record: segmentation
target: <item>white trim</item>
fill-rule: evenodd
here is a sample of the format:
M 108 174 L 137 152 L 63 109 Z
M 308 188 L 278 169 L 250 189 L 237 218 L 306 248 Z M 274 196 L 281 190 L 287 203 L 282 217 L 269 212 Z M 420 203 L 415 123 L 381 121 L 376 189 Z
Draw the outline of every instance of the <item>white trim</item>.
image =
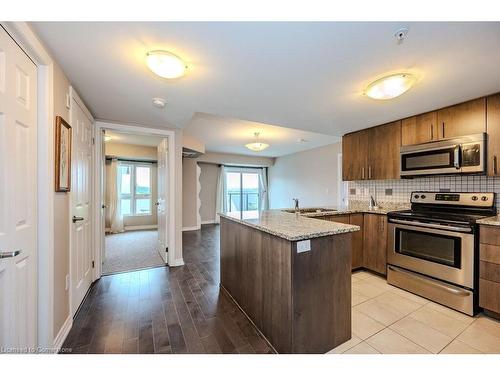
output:
M 183 233 L 185 231 L 192 231 L 201 229 L 201 226 L 194 226 L 190 227 L 183 227 L 182 229 Z
M 157 229 L 158 229 L 158 225 L 137 225 L 133 226 L 126 226 L 123 228 L 127 231 L 136 230 Z
M 196 165 L 196 190 L 197 188 L 196 197 L 196 226 L 201 229 L 201 212 L 200 214 L 201 208 L 201 196 L 200 198 L 201 190 L 201 184 L 200 180 L 201 172 L 201 168 L 197 162 Z
M 72 271 L 73 253 L 73 225 L 72 221 L 73 209 L 73 198 L 75 193 L 75 186 L 68 194 L 69 202 L 68 218 L 69 238 L 69 270 L 68 272 L 70 280 L 69 293 L 69 304 L 70 316 L 74 316 L 78 308 L 77 306 L 73 312 L 73 287 L 72 283 L 73 279 Z M 75 102 L 89 120 L 91 124 L 91 137 L 94 138 L 94 119 L 89 110 L 88 110 L 76 91 L 73 86 L 70 85 L 69 90 L 70 106 L 69 110 L 70 126 L 74 127 L 74 111 L 73 102 Z M 92 184 L 90 194 L 91 198 L 90 211 L 90 216 L 92 219 L 95 205 L 92 200 L 96 198 L 92 190 L 96 187 Z M 91 236 L 90 240 L 93 244 L 95 233 L 95 224 L 93 220 L 91 222 Z M 94 168 L 92 168 L 94 162 L 92 159 L 91 163 L 90 174 L 90 180 L 94 181 L 95 177 Z M 97 279 L 94 268 L 92 272 L 92 276 L 91 283 Z M 92 158 L 95 158 L 95 145 L 92 145 Z M 71 149 L 74 150 L 75 138 L 73 135 Z M 93 254 L 93 260 L 95 260 L 95 248 Z M 70 163 L 73 163 L 75 159 L 73 157 Z M 73 179 L 73 175 L 69 178 Z M 72 165 L 72 170 L 74 166 Z
M 126 231 L 143 230 L 154 229 L 158 229 L 158 225 L 151 224 L 153 225 L 143 225 L 129 226 L 125 226 L 124 229 Z M 111 228 L 105 228 L 105 232 L 107 233 L 111 232 Z
M 169 263 L 169 266 L 174 267 L 183 266 L 185 264 L 182 258 L 180 259 L 176 259 L 173 263 Z
M 177 177 L 175 171 L 175 151 L 176 139 L 174 130 L 163 129 L 127 124 L 96 120 L 95 125 L 96 132 L 95 143 L 100 146 L 94 148 L 94 158 L 95 170 L 100 171 L 101 167 L 100 162 L 101 159 L 102 129 L 106 129 L 131 133 L 161 136 L 168 138 L 168 172 L 169 170 L 168 186 L 169 202 L 176 202 L 175 195 L 175 185 Z M 95 249 L 96 255 L 95 260 L 97 277 L 101 277 L 101 269 L 100 265 L 103 252 L 103 243 L 104 233 L 100 233 L 102 226 L 100 214 L 102 200 L 100 196 L 100 189 L 101 173 L 96 173 L 96 178 L 94 179 L 95 193 L 97 197 L 94 202 L 96 206 L 94 211 L 95 215 Z M 175 213 L 176 204 L 169 204 L 169 225 L 167 237 L 168 245 L 168 256 L 167 263 L 171 266 L 175 266 L 184 264 L 182 257 L 182 245 L 176 243 L 176 225 L 177 219 Z
M 201 221 L 201 223 L 202 225 L 207 224 L 214 224 L 217 222 L 214 220 L 204 220 L 206 221 Z
M 53 342 L 53 348 L 56 353 L 60 350 L 72 327 L 73 323 L 72 315 L 70 314 L 62 326 Z
M 53 60 L 30 27 L 27 22 L 4 22 L 2 24 L 19 45 L 30 57 L 37 66 L 37 123 L 38 127 L 37 148 L 37 253 L 38 260 L 37 265 L 37 287 L 38 291 L 37 314 L 37 346 L 42 347 L 49 347 L 53 344 L 54 308 L 54 129 L 53 124 L 54 120 L 53 105 L 54 98 L 53 81 Z

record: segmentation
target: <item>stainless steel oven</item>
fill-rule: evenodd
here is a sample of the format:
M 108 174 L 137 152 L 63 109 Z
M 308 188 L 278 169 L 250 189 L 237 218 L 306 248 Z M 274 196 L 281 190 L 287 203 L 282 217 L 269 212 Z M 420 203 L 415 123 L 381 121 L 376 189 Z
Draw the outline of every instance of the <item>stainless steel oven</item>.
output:
M 478 218 L 495 215 L 496 211 L 494 193 L 452 193 L 430 192 L 413 192 L 411 197 L 412 209 L 403 211 L 388 213 L 387 278 L 389 283 L 430 299 L 473 316 L 477 309 L 477 271 L 478 232 L 476 222 Z
M 400 175 L 403 177 L 408 177 L 428 175 L 443 174 L 485 173 L 486 169 L 485 153 L 486 151 L 485 146 L 486 134 L 477 134 L 464 137 L 441 140 L 418 145 L 402 146 L 400 150 Z
M 474 285 L 474 235 L 470 227 L 443 225 L 431 223 L 424 223 L 395 219 L 391 219 L 388 228 L 388 239 L 392 249 L 388 253 L 388 263 L 452 283 L 467 287 L 472 289 Z

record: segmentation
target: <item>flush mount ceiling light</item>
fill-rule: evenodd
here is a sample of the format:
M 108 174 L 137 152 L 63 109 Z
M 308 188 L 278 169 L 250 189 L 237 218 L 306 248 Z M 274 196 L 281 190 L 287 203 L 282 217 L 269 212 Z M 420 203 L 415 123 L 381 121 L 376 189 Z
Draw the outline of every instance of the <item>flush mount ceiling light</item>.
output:
M 166 103 L 166 100 L 162 98 L 158 97 L 156 97 L 152 99 L 152 104 L 156 107 L 161 109 L 165 107 Z
M 255 142 L 249 143 L 245 145 L 247 148 L 253 151 L 258 152 L 263 150 L 269 147 L 269 144 L 264 143 L 259 141 L 259 132 L 256 132 L 254 133 L 255 137 Z
M 382 100 L 392 99 L 401 95 L 410 89 L 416 81 L 416 77 L 409 73 L 396 73 L 378 79 L 368 85 L 364 93 L 366 95 L 373 99 Z
M 160 76 L 164 78 L 171 79 L 177 78 L 183 76 L 187 68 L 186 64 L 181 58 L 174 54 L 167 51 L 155 50 L 147 53 L 146 61 L 147 65 L 151 71 Z

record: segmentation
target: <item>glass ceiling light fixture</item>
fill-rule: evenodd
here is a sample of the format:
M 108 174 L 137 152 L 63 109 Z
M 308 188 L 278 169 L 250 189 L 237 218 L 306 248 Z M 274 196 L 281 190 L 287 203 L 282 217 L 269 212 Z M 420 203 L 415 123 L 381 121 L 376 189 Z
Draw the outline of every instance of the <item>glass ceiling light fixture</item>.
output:
M 258 152 L 262 151 L 270 146 L 269 145 L 269 144 L 259 141 L 259 132 L 255 132 L 254 134 L 255 138 L 255 142 L 249 143 L 245 145 L 247 148 L 253 151 Z
M 395 98 L 401 95 L 410 89 L 416 82 L 416 77 L 409 73 L 398 73 L 394 74 L 391 74 L 376 80 L 368 85 L 363 93 L 372 99 L 381 100 L 386 100 Z
M 181 58 L 174 54 L 167 51 L 159 50 L 155 50 L 147 53 L 146 59 L 146 63 L 150 70 L 159 76 L 164 78 L 171 79 L 177 78 L 182 76 L 185 74 L 187 67 L 185 62 Z

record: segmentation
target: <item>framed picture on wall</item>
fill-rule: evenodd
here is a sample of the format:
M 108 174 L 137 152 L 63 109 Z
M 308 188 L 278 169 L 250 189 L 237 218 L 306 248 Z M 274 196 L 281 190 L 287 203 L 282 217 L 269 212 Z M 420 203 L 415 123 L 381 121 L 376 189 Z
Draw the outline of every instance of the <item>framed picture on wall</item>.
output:
M 55 192 L 69 192 L 71 189 L 71 155 L 72 133 L 72 128 L 62 117 L 58 116 L 56 117 L 55 140 Z

